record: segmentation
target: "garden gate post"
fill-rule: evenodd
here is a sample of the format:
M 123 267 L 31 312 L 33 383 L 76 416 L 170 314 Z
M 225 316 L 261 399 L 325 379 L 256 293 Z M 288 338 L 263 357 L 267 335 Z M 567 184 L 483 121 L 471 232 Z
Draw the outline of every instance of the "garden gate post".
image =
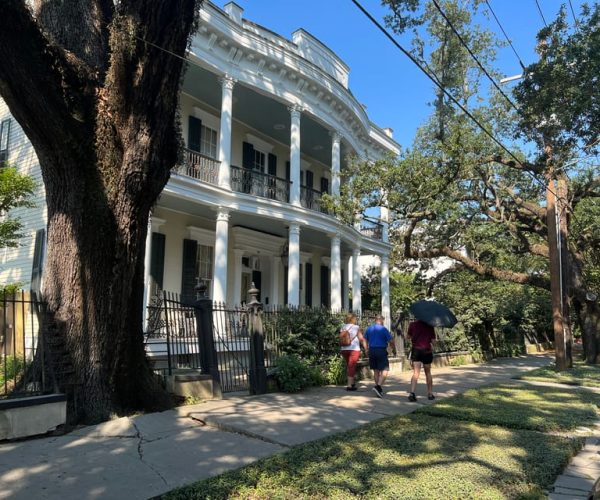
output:
M 195 287 L 196 293 L 196 300 L 193 305 L 196 319 L 196 331 L 198 338 L 200 353 L 201 374 L 210 374 L 213 384 L 213 397 L 218 399 L 222 398 L 222 391 L 218 366 L 217 354 L 214 341 L 213 330 L 213 303 L 206 295 L 207 288 L 204 283 L 200 283 Z
M 251 288 L 248 292 L 250 296 L 250 300 L 247 305 L 247 309 L 249 314 L 250 338 L 250 365 L 249 372 L 250 394 L 265 394 L 267 391 L 267 380 L 265 364 L 263 324 L 262 319 L 263 305 L 258 299 L 259 291 L 253 282 Z

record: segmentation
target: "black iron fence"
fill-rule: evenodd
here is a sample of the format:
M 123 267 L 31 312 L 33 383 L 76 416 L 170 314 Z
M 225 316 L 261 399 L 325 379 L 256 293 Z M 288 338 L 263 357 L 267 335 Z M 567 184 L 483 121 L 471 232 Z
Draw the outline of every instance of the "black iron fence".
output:
M 0 398 L 11 398 L 45 394 L 53 390 L 54 386 L 47 373 L 46 351 L 41 327 L 46 310 L 45 302 L 38 300 L 28 292 L 20 291 L 13 293 L 0 293 Z

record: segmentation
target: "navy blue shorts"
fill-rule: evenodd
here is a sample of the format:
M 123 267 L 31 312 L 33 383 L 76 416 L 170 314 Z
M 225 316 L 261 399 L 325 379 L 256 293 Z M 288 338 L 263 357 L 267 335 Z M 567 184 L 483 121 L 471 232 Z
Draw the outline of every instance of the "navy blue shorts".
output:
M 383 371 L 389 370 L 389 363 L 388 359 L 387 348 L 369 348 L 369 366 L 371 369 Z

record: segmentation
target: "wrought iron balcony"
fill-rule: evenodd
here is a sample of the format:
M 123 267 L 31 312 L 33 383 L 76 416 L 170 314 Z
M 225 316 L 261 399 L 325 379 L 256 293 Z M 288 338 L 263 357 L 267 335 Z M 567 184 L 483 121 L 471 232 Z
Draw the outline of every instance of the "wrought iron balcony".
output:
M 301 186 L 300 191 L 300 200 L 301 206 L 309 209 L 327 213 L 325 209 L 321 207 L 321 192 L 313 189 L 306 186 Z
M 201 181 L 217 185 L 220 165 L 220 161 L 214 159 L 195 151 L 186 148 L 184 151 L 184 163 L 174 168 L 174 171 L 179 174 L 188 176 Z
M 291 182 L 283 178 L 281 178 L 254 170 L 231 166 L 231 188 L 235 191 L 284 202 L 289 202 L 289 195 Z
M 363 235 L 372 239 L 383 241 L 383 224 L 379 220 L 370 218 L 368 217 L 364 217 L 361 223 L 360 231 Z

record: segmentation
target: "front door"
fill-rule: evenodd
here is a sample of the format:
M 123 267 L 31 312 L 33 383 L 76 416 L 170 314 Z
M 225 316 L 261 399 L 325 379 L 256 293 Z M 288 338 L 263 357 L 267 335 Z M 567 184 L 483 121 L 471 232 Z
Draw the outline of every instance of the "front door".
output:
M 248 290 L 250 289 L 252 281 L 252 277 L 251 273 L 247 272 L 242 272 L 241 288 L 241 292 L 240 296 L 243 303 L 247 303 L 249 299 Z

